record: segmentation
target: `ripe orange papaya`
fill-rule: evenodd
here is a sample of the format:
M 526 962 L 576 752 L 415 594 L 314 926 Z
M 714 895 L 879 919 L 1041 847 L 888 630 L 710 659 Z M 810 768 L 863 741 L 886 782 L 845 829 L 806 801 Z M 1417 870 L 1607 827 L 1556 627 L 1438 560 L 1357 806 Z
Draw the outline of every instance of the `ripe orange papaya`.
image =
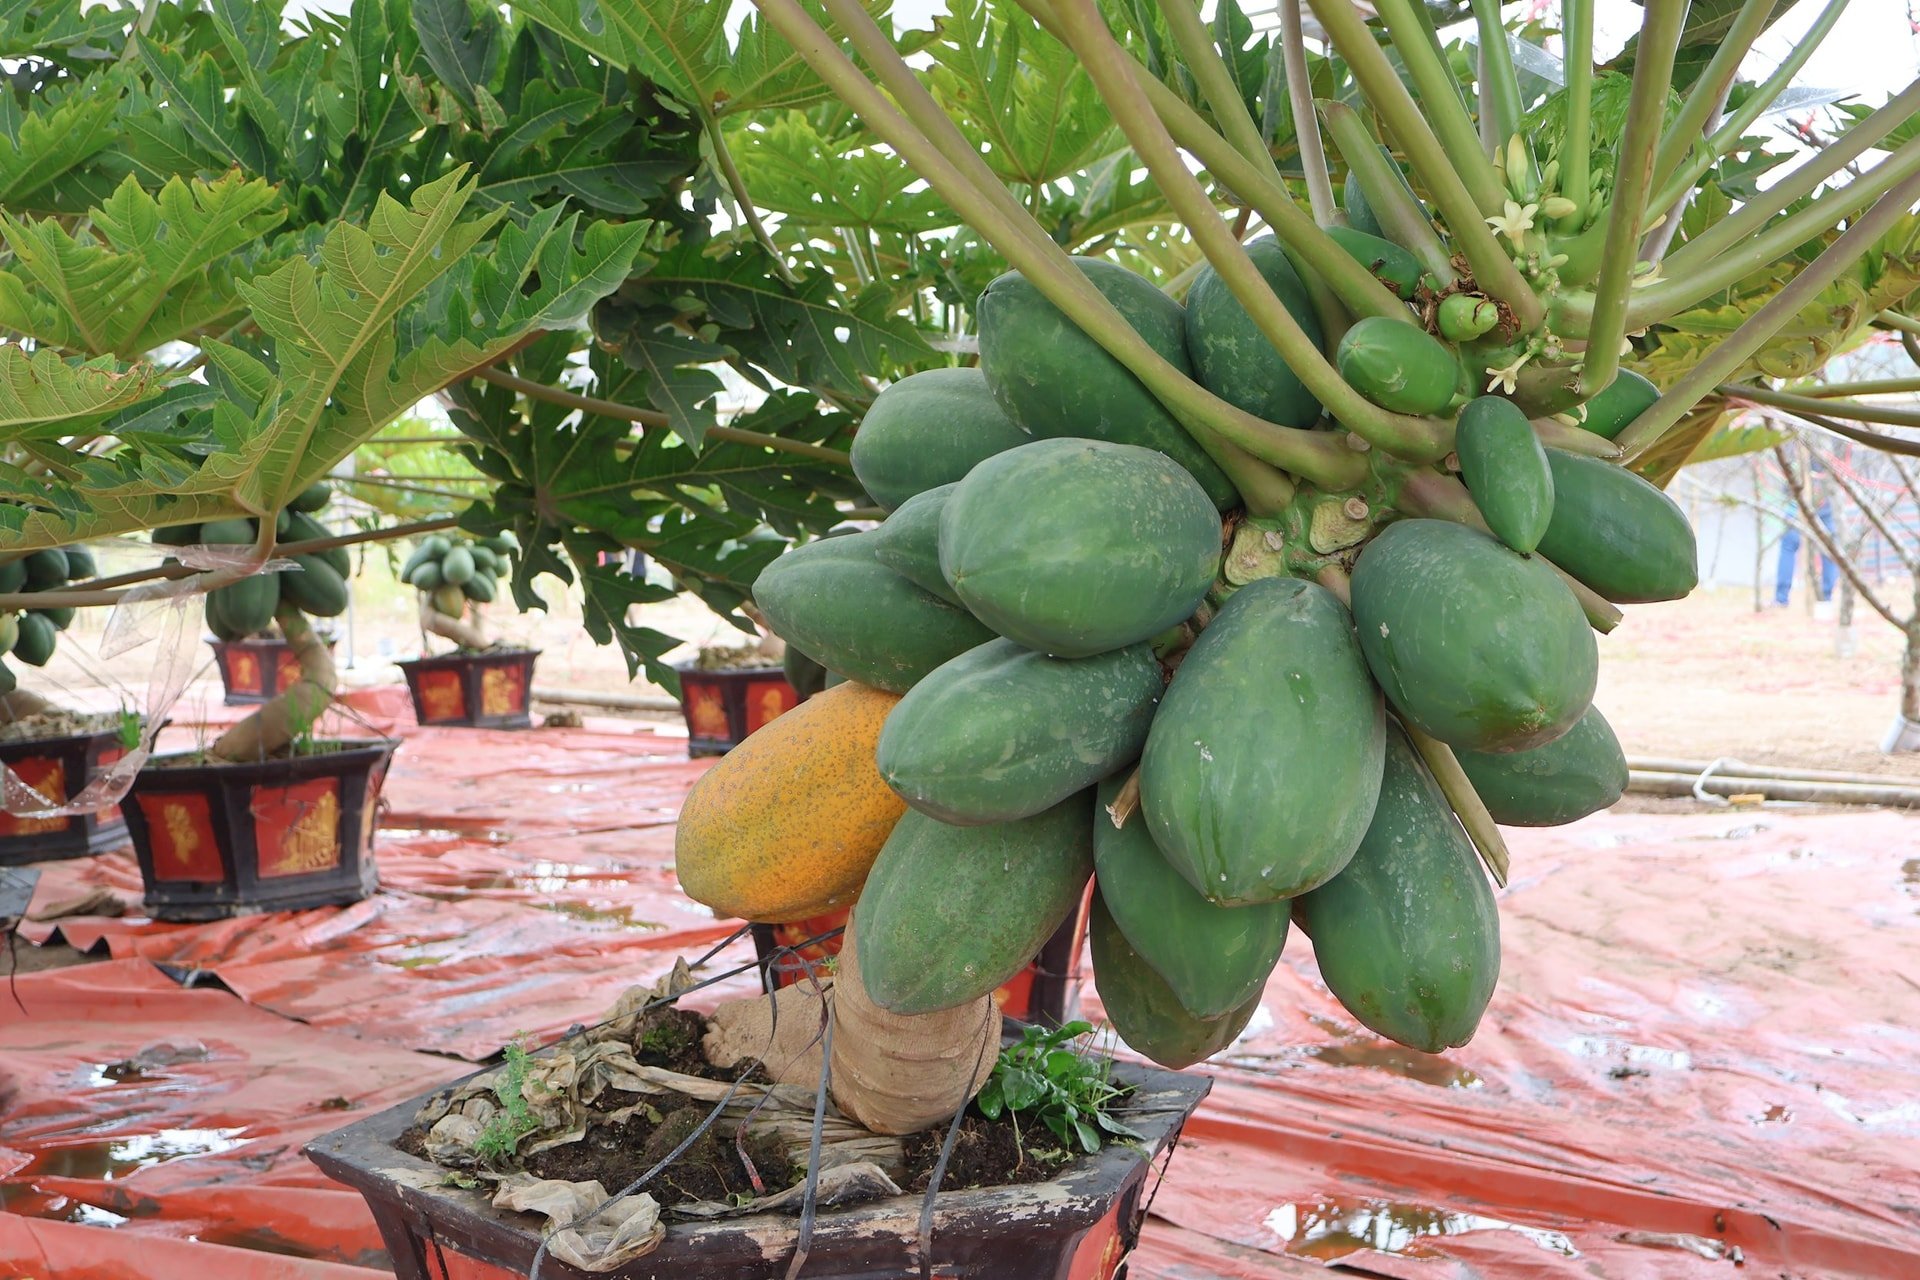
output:
M 875 761 L 875 742 L 898 697 L 848 681 L 817 694 L 744 740 L 698 781 L 683 804 L 675 839 L 676 868 L 684 891 L 722 916 L 770 923 L 804 919 L 850 905 L 857 897 L 872 864 L 907 805 L 884 782 Z

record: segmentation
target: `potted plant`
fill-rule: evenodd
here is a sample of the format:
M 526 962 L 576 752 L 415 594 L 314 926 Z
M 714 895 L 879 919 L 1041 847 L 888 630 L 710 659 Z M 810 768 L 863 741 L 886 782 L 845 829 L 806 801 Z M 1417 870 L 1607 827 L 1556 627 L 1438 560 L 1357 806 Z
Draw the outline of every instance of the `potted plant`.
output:
M 459 535 L 433 534 L 422 541 L 401 569 L 401 580 L 417 589 L 421 632 L 452 641 L 457 647 L 453 653 L 399 662 L 407 683 L 421 725 L 518 728 L 530 725 L 530 693 L 536 650 L 508 647 L 488 640 L 482 627 L 482 607 L 495 600 L 500 578 L 511 571 L 511 558 L 519 549 L 513 534 L 509 531 L 480 540 Z
M 80 812 L 69 811 L 85 790 L 114 766 L 139 739 L 139 719 L 124 713 L 85 714 L 64 710 L 18 685 L 18 676 L 8 661 L 43 668 L 52 657 L 60 634 L 76 614 L 72 607 L 51 604 L 0 613 L 0 766 L 6 769 L 5 804 L 0 806 L 0 865 L 13 865 L 92 854 L 125 842 L 127 829 L 110 801 Z M 84 547 L 73 546 L 31 553 L 0 565 L 0 591 L 30 598 L 62 590 L 69 580 L 95 577 L 94 559 Z
M 345 611 L 351 562 L 345 547 L 336 547 L 297 558 L 297 579 L 285 573 L 273 576 L 274 588 L 224 588 L 209 595 L 206 611 L 212 646 L 228 705 L 263 704 L 292 686 L 302 675 L 297 650 L 270 623 L 259 621 L 266 595 L 284 595 L 289 587 L 310 616 L 334 617 Z M 332 486 L 321 480 L 297 495 L 277 519 L 276 537 L 295 542 L 328 539 L 329 532 L 317 517 L 332 499 Z M 154 531 L 158 545 L 191 546 L 203 536 L 198 525 L 182 525 Z M 323 634 L 322 641 L 331 652 L 335 638 Z
M 733 647 L 711 646 L 701 648 L 693 661 L 675 666 L 679 679 L 679 697 L 688 730 L 690 756 L 724 755 L 747 737 L 799 703 L 801 697 L 789 680 L 784 660 L 784 644 L 768 636 L 757 644 Z

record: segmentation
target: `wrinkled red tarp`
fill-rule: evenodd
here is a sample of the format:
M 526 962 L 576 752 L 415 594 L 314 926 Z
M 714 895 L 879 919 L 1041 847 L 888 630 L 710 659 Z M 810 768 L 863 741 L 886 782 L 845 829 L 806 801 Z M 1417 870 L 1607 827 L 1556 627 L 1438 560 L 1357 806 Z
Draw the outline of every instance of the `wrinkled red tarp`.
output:
M 1396 1048 L 1358 1030 L 1316 980 L 1306 938 L 1293 938 L 1249 1035 L 1216 1068 L 1217 1084 L 1174 1158 L 1131 1272 L 1137 1277 L 1274 1277 L 1337 1258 L 1348 1269 L 1386 1276 L 1721 1276 L 1736 1257 L 1761 1276 L 1920 1276 L 1920 825 L 1899 815 L 1761 815 L 1601 816 L 1555 833 L 1514 832 L 1516 881 L 1502 896 L 1505 972 L 1486 1023 L 1472 1045 L 1439 1059 Z M 0 1133 L 0 1197 L 17 1216 L 0 1217 L 0 1275 L 85 1280 L 370 1280 L 380 1244 L 356 1196 L 328 1185 L 296 1153 L 303 1140 L 464 1072 L 514 1033 L 548 1035 L 602 1015 L 619 991 L 722 939 L 731 929 L 675 892 L 670 819 L 702 764 L 686 761 L 680 741 L 609 721 L 581 730 L 420 730 L 386 707 L 407 738 L 387 784 L 381 895 L 359 906 L 193 926 L 159 926 L 134 917 L 61 921 L 56 932 L 82 946 L 101 940 L 122 960 L 21 978 L 22 1010 L 0 996 L 0 1065 L 10 1089 Z M 138 904 L 131 860 L 112 856 L 49 866 L 39 903 L 105 884 Z M 214 975 L 234 991 L 183 990 L 147 961 Z

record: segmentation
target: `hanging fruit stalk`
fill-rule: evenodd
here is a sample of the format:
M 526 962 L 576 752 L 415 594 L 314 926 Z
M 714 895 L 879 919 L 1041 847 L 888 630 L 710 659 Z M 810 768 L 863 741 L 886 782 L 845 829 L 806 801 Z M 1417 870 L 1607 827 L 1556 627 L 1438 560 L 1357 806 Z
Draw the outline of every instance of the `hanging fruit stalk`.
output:
M 1137 1049 L 1177 1067 L 1221 1050 L 1244 1028 L 1293 918 L 1318 936 L 1329 986 L 1368 1028 L 1429 1052 L 1466 1042 L 1492 994 L 1500 949 L 1492 896 L 1474 856 L 1503 884 L 1509 858 L 1497 825 L 1568 822 L 1613 802 L 1625 780 L 1617 741 L 1592 705 L 1600 633 L 1621 621 L 1616 602 L 1676 599 L 1695 585 L 1693 532 L 1663 493 L 1617 465 L 1650 447 L 1920 200 L 1920 154 L 1907 142 L 1851 184 L 1801 202 L 1840 166 L 1820 155 L 1729 219 L 1672 255 L 1690 271 L 1634 288 L 1640 236 L 1739 134 L 1697 137 L 1738 56 L 1725 53 L 1670 125 L 1665 100 L 1684 4 L 1650 0 L 1621 136 L 1593 139 L 1592 0 L 1568 0 L 1569 88 L 1552 101 L 1568 132 L 1551 154 L 1517 128 L 1522 104 L 1510 60 L 1492 50 L 1482 93 L 1491 157 L 1419 5 L 1383 0 L 1379 8 L 1412 90 L 1349 0 L 1311 0 L 1316 15 L 1435 209 L 1423 207 L 1358 111 L 1333 102 L 1321 110 L 1348 170 L 1346 227 L 1308 163 L 1311 213 L 1288 191 L 1194 8 L 1176 0 L 1168 26 L 1221 132 L 1133 58 L 1092 0 L 1017 0 L 1047 36 L 1067 43 L 1203 256 L 1181 303 L 1110 263 L 1068 257 L 1003 187 L 856 0 L 822 0 L 886 95 L 795 0 L 755 2 L 827 84 L 1013 265 L 979 304 L 980 369 L 913 375 L 880 392 L 852 454 L 855 472 L 891 514 L 878 531 L 801 546 L 764 571 L 754 593 L 767 625 L 797 653 L 874 692 L 872 731 L 807 754 L 807 770 L 847 779 L 888 835 L 863 827 L 857 856 L 819 860 L 760 809 L 803 788 L 794 766 L 730 757 L 677 850 L 696 897 L 714 861 L 745 869 L 710 905 L 799 901 L 858 877 L 863 992 L 901 1020 L 875 1040 L 877 1054 L 915 1056 L 924 1019 L 968 1008 L 1023 961 L 1093 881 L 1094 978 L 1115 1028 Z M 1787 253 L 1843 216 L 1850 228 L 1666 395 L 1619 365 L 1622 339 Z M 1187 158 L 1273 227 L 1273 239 L 1241 242 Z M 1904 95 L 1854 131 L 1882 139 L 1919 103 Z M 1747 0 L 1728 39 L 1747 45 L 1762 24 Z M 1505 39 L 1492 4 L 1475 4 L 1484 43 Z M 1595 151 L 1618 155 L 1621 175 L 1596 185 Z M 974 1064 L 960 1053 L 943 1079 L 962 1088 Z

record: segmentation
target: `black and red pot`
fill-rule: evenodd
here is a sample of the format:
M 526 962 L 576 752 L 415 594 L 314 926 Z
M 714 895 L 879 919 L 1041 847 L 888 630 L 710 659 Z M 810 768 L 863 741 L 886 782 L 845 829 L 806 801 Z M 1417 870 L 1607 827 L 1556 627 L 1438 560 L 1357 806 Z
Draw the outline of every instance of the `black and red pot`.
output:
M 25 783 L 48 798 L 64 805 L 98 773 L 125 755 L 117 731 L 110 730 L 38 739 L 0 742 L 0 760 Z M 111 806 L 96 812 L 55 817 L 16 815 L 0 810 L 0 866 L 85 856 L 124 844 L 129 834 L 119 811 Z
M 263 911 L 300 909 L 357 902 L 378 887 L 373 848 L 378 797 L 397 742 L 386 738 L 324 742 L 313 753 L 249 763 L 187 763 L 184 757 L 158 758 L 140 773 L 121 805 L 143 876 L 147 914 L 162 920 L 203 921 Z
M 941 1192 L 934 1201 L 931 1271 L 942 1280 L 1113 1280 L 1139 1238 L 1157 1158 L 1171 1147 L 1210 1087 L 1211 1079 L 1116 1061 L 1112 1076 L 1132 1091 L 1113 1115 L 1143 1135 L 1136 1145 L 1113 1144 L 1068 1163 L 1047 1183 Z M 450 1183 L 446 1171 L 399 1148 L 426 1095 L 312 1142 L 305 1152 L 326 1174 L 363 1194 L 382 1233 L 398 1280 L 526 1280 L 542 1237 L 537 1217 L 490 1207 L 488 1190 L 464 1190 Z M 771 1213 L 705 1222 L 672 1221 L 658 1249 L 596 1279 L 604 1280 L 779 1280 L 786 1276 L 798 1238 L 798 1217 Z M 906 1195 L 849 1207 L 819 1209 L 802 1274 L 812 1280 L 918 1277 L 921 1195 Z M 540 1280 L 597 1280 L 547 1255 L 541 1263 Z
M 800 698 L 779 666 L 703 670 L 693 665 L 676 666 L 681 685 L 680 702 L 689 732 L 689 756 L 724 755 L 753 732 L 800 703 Z
M 221 675 L 227 705 L 248 705 L 265 703 L 295 684 L 301 676 L 301 667 L 293 648 L 283 638 L 260 636 L 231 641 L 209 640 Z M 329 651 L 333 649 L 334 641 L 328 637 L 325 642 Z
M 539 650 L 500 649 L 422 658 L 398 663 L 406 678 L 418 721 L 422 726 L 512 729 L 529 726 L 533 667 Z

